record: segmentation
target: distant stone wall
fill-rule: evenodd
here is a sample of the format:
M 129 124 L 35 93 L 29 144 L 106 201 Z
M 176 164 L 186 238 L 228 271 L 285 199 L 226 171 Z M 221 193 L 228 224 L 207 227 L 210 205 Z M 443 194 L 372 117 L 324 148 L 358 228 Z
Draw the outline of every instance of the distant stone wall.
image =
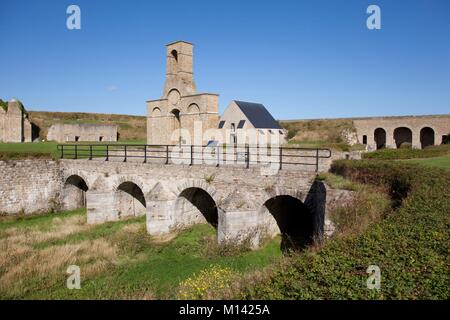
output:
M 373 150 L 383 148 L 397 148 L 406 142 L 414 148 L 420 149 L 432 145 L 438 145 L 442 143 L 444 136 L 450 134 L 450 115 L 440 115 L 438 116 L 411 116 L 389 117 L 380 117 L 353 119 L 354 125 L 357 131 L 358 142 L 367 145 L 368 150 Z
M 87 124 L 54 124 L 49 128 L 47 136 L 47 140 L 61 142 L 88 141 L 117 141 L 117 135 L 118 129 L 116 125 Z
M 0 161 L 0 214 L 16 214 L 22 212 L 26 214 L 43 212 L 48 212 L 57 207 L 59 202 L 60 194 L 63 184 L 58 162 L 50 160 L 16 160 L 12 161 Z

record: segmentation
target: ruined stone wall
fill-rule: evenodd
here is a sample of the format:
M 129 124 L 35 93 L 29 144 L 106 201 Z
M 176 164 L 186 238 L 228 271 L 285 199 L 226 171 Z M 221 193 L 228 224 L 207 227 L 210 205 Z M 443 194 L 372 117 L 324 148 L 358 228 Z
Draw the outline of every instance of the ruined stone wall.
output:
M 54 124 L 49 128 L 47 136 L 47 140 L 61 142 L 86 141 L 117 141 L 117 125 L 84 124 Z
M 26 214 L 35 213 L 45 213 L 51 211 L 52 208 L 58 207 L 59 199 L 63 181 L 61 179 L 59 165 L 56 161 L 48 160 L 12 160 L 10 161 L 0 161 L 0 214 L 16 214 L 22 212 Z

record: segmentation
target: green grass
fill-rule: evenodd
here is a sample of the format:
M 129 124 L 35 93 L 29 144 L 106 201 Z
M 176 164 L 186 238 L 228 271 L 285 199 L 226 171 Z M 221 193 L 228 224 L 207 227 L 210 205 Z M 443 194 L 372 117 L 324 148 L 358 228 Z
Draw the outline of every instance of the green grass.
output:
M 410 149 L 406 148 L 402 149 L 382 149 L 375 151 L 362 154 L 363 159 L 391 160 L 403 159 L 426 158 L 437 157 L 446 155 L 450 155 L 450 144 L 443 144 L 445 145 L 434 146 L 428 147 L 424 149 Z
M 95 275 L 83 277 L 83 270 L 99 262 L 96 257 L 101 253 L 91 252 L 87 261 L 74 262 L 81 267 L 81 290 L 67 290 L 65 283 L 66 277 L 65 270 L 68 265 L 61 265 L 47 275 L 43 274 L 30 275 L 11 284 L 13 289 L 0 288 L 0 299 L 78 299 L 139 298 L 147 297 L 172 299 L 176 297 L 179 283 L 213 264 L 230 268 L 238 274 L 264 267 L 281 257 L 278 238 L 271 241 L 261 249 L 253 251 L 239 251 L 232 255 L 222 256 L 208 254 L 205 249 L 216 239 L 215 231 L 210 225 L 198 225 L 180 232 L 175 238 L 165 243 L 158 242 L 147 234 L 145 226 L 145 216 L 115 222 L 111 222 L 93 226 L 81 225 L 78 230 L 63 237 L 49 238 L 39 242 L 30 243 L 32 253 L 21 256 L 20 250 L 12 259 L 17 260 L 13 268 L 21 268 L 26 259 L 30 259 L 29 255 L 38 254 L 46 251 L 84 243 L 104 242 L 119 252 L 112 261 L 99 261 L 107 266 Z M 60 226 L 68 226 L 70 219 L 85 217 L 85 209 L 68 212 L 41 216 L 0 219 L 0 243 L 5 251 L 1 241 L 6 241 L 10 235 L 16 236 L 40 232 L 54 233 Z M 8 270 L 2 269 L 0 262 L 0 281 Z M 39 263 L 47 264 L 52 262 L 44 260 Z M 13 250 L 11 244 L 7 248 Z
M 410 163 L 413 163 L 423 165 L 429 167 L 434 167 L 443 169 L 448 170 L 450 170 L 450 155 L 445 156 L 420 159 L 414 159 L 404 160 Z
M 57 159 L 60 157 L 60 153 L 57 149 L 58 142 L 47 142 L 19 143 L 0 143 L 0 160 L 30 159 L 41 158 Z M 121 145 L 146 144 L 146 140 L 123 140 L 125 141 L 111 142 L 82 142 L 76 143 L 74 142 L 66 144 L 80 144 L 78 145 L 89 144 L 94 145 L 93 156 L 104 156 L 106 153 L 106 147 L 102 146 L 106 144 L 115 145 Z M 89 154 L 88 147 L 79 146 L 80 158 L 87 158 Z

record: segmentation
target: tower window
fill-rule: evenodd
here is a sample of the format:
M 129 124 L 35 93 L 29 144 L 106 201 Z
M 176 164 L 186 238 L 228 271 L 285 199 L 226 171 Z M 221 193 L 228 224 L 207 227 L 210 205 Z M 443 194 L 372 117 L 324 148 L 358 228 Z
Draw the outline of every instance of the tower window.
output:
M 178 61 L 178 54 L 176 50 L 172 50 L 171 53 L 172 57 L 174 58 L 177 63 Z

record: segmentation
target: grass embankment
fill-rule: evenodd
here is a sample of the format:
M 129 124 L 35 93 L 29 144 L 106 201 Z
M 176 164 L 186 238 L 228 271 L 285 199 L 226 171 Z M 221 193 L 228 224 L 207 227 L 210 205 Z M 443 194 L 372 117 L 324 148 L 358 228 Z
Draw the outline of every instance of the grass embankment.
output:
M 450 299 L 450 268 L 448 259 L 450 248 L 450 197 L 448 197 L 448 187 L 450 183 L 450 172 L 432 168 L 422 169 L 417 166 L 400 162 L 366 161 L 349 161 L 341 160 L 333 165 L 332 171 L 354 181 L 371 184 L 386 189 L 392 198 L 392 207 L 397 209 L 361 233 L 338 237 L 324 245 L 320 250 L 313 249 L 287 259 L 261 273 L 243 277 L 237 291 L 232 291 L 231 297 L 249 299 Z M 365 272 L 370 265 L 377 265 L 381 271 L 381 290 L 368 290 L 366 283 L 369 275 Z
M 230 270 L 236 274 L 261 268 L 280 258 L 279 239 L 273 240 L 260 250 L 251 251 L 243 247 L 233 253 L 228 250 L 223 251 L 216 245 L 215 230 L 208 225 L 199 225 L 181 232 L 169 242 L 161 243 L 149 236 L 146 231 L 145 217 L 134 218 L 97 225 L 87 225 L 85 209 L 76 211 L 32 217 L 10 218 L 5 217 L 0 220 L 0 299 L 118 299 L 175 298 L 179 295 L 180 289 L 193 275 L 210 268 Z M 69 290 L 66 286 L 67 276 L 66 271 L 69 265 L 79 265 L 81 272 L 81 290 Z
M 357 150 L 361 149 L 361 145 L 349 146 L 346 141 L 343 140 L 342 133 L 343 131 L 347 131 L 351 132 L 355 130 L 351 119 L 325 119 L 323 120 L 308 120 L 286 121 L 280 121 L 280 125 L 288 131 L 288 135 L 287 136 L 289 144 L 301 147 L 326 148 L 330 148 L 344 151 Z
M 48 130 L 52 124 L 59 123 L 66 123 L 71 124 L 76 123 L 109 124 L 118 125 L 118 129 L 120 136 L 120 140 L 127 141 L 146 140 L 146 116 L 140 116 L 125 115 L 111 114 L 86 113 L 76 112 L 53 112 L 29 111 L 29 119 L 40 128 L 39 137 L 42 139 L 46 139 Z

